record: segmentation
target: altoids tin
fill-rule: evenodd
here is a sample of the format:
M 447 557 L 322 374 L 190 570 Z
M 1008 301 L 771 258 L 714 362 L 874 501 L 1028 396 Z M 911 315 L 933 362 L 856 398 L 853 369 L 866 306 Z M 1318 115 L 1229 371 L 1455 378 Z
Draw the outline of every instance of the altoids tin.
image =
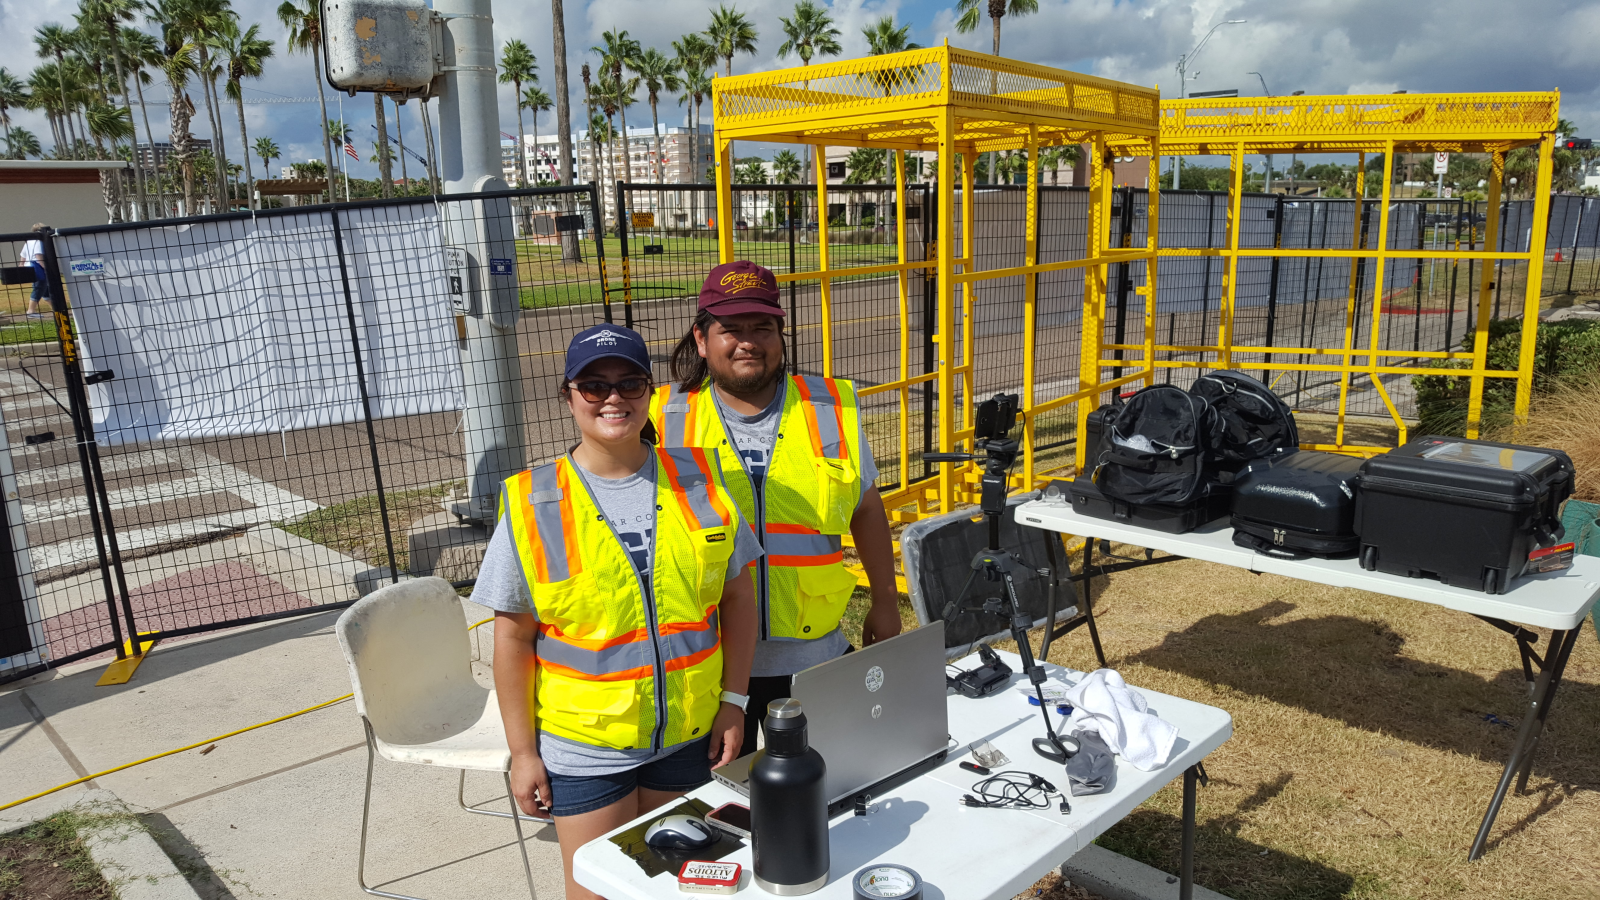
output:
M 691 860 L 684 863 L 678 876 L 679 892 L 695 894 L 720 895 L 733 895 L 738 890 L 742 867 L 737 863 Z

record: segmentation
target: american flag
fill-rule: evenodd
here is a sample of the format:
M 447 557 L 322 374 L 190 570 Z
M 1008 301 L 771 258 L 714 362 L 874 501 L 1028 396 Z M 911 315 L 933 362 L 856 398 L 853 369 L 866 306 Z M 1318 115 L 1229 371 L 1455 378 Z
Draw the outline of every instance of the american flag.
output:
M 344 145 L 344 152 L 350 157 L 359 161 L 359 154 L 351 143 L 346 142 Z

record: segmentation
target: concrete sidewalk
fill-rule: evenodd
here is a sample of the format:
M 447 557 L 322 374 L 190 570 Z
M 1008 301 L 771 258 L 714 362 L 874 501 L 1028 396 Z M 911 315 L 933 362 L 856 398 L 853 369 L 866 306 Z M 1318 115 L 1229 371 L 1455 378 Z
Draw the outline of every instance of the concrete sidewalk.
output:
M 362 898 L 355 876 L 366 753 L 354 705 L 346 702 L 233 738 L 114 774 L 68 791 L 81 792 L 93 785 L 114 792 L 142 817 L 204 898 Z M 88 774 L 315 705 L 351 691 L 333 628 L 334 612 L 156 648 L 128 685 L 95 687 L 104 663 L 68 669 L 52 678 L 0 692 L 0 781 L 6 802 Z M 391 891 L 431 898 L 516 897 L 527 892 L 510 820 L 465 814 L 456 807 L 457 772 L 377 761 L 367 870 L 369 882 Z M 553 828 L 524 827 L 540 898 L 563 897 L 560 859 Z M 498 810 L 506 803 L 498 778 L 472 773 L 467 781 L 467 801 Z M 469 622 L 488 617 L 489 612 L 464 600 L 463 616 Z M 9 810 L 7 816 L 25 818 L 43 799 Z M 488 684 L 488 666 L 477 662 L 478 677 Z

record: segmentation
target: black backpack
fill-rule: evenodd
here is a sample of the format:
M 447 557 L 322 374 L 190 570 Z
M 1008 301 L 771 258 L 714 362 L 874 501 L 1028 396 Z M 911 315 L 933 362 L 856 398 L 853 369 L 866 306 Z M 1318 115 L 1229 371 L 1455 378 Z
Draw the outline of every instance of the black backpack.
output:
M 1267 458 L 1281 452 L 1292 452 L 1299 449 L 1298 431 L 1291 410 L 1267 385 L 1245 374 L 1228 370 L 1204 372 L 1190 388 L 1190 392 L 1207 401 L 1219 419 L 1219 430 L 1212 449 L 1214 464 L 1223 472 L 1235 473 L 1249 461 Z
M 1152 385 L 1137 392 L 1122 405 L 1105 411 L 1101 435 L 1092 460 L 1092 480 L 1104 495 L 1127 503 L 1184 505 L 1205 497 L 1216 479 L 1213 447 L 1221 432 L 1219 418 L 1204 397 L 1171 385 Z

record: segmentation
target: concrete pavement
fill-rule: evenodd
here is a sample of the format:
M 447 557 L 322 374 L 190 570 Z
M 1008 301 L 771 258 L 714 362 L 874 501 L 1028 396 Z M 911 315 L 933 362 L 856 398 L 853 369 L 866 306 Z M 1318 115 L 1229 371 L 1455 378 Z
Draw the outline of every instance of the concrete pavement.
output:
M 345 702 L 217 743 L 96 779 L 142 816 L 165 850 L 176 858 L 201 897 L 361 898 L 355 877 L 366 754 L 353 703 Z M 53 677 L 0 692 L 0 780 L 9 801 L 77 777 L 312 706 L 351 691 L 329 613 L 156 648 L 126 686 L 95 687 L 103 663 L 69 668 Z M 510 822 L 456 809 L 456 771 L 379 762 L 375 770 L 372 832 L 369 839 L 368 880 L 393 891 L 435 898 L 521 895 L 526 888 Z M 540 897 L 562 897 L 560 860 L 553 829 L 524 825 Z M 468 777 L 467 801 L 496 808 L 506 800 L 494 776 L 475 774 Z M 488 612 L 464 600 L 462 617 L 469 622 L 487 617 Z M 43 799 L 7 811 L 20 818 L 48 802 Z M 487 684 L 487 663 L 474 665 Z

